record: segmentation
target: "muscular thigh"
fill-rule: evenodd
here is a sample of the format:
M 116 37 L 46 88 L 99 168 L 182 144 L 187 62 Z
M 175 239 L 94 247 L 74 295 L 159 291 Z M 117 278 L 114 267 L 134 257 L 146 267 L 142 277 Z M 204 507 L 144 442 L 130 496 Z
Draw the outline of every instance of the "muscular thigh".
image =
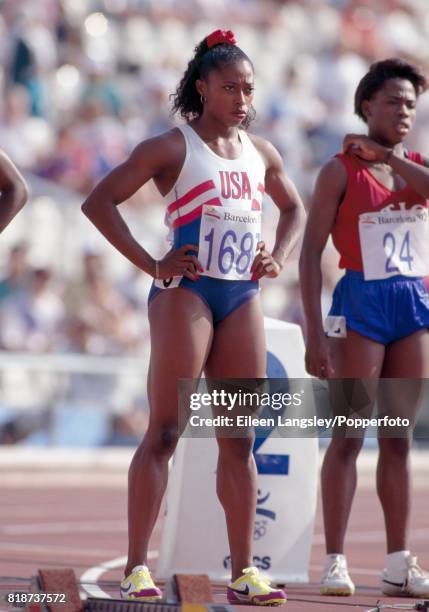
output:
M 387 347 L 381 376 L 388 378 L 429 378 L 429 331 L 425 329 L 414 333 L 391 344 Z
M 149 315 L 151 342 L 150 370 L 148 380 L 148 391 L 151 410 L 151 424 L 161 421 L 176 422 L 178 411 L 177 392 L 178 378 L 198 379 L 200 376 L 210 349 L 213 331 L 211 313 L 199 297 L 188 291 L 178 288 L 156 295 L 149 307 Z
M 380 412 L 391 417 L 409 418 L 412 426 L 414 424 L 421 404 L 424 384 L 424 379 L 429 377 L 429 332 L 425 330 L 420 330 L 389 345 L 386 349 L 386 354 L 381 375 L 379 394 L 379 402 Z M 392 436 L 395 432 L 389 431 Z
M 259 295 L 242 305 L 234 311 L 215 327 L 214 335 L 211 349 L 205 368 L 206 377 L 210 379 L 247 378 L 266 378 L 266 347 L 262 308 Z M 253 428 L 240 426 L 227 430 L 217 428 L 216 433 L 217 441 L 221 452 L 243 453 L 246 457 L 252 448 L 254 436 Z M 209 383 L 209 390 L 216 389 L 234 393 L 241 388 L 233 383 L 229 385 L 226 380 L 219 385 L 213 381 Z M 230 416 L 246 415 L 253 414 L 255 410 L 255 405 L 246 405 L 236 406 Z M 252 392 L 260 390 L 260 386 L 250 381 L 244 387 L 245 392 Z M 225 414 L 225 409 L 212 407 L 213 415 Z
M 385 346 L 358 333 L 348 330 L 346 338 L 328 338 L 328 342 L 329 350 L 335 375 L 335 378 L 357 378 L 361 379 L 372 378 L 378 378 L 382 370 L 385 352 Z
M 206 364 L 205 371 L 207 378 L 264 378 L 266 374 L 266 346 L 262 310 L 259 294 L 236 309 L 215 327 L 211 349 Z

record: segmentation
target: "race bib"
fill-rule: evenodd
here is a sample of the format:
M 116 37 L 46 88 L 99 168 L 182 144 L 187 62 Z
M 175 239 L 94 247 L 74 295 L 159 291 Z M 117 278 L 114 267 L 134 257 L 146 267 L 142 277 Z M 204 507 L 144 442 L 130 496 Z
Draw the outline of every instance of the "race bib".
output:
M 261 235 L 261 211 L 248 211 L 231 207 L 227 207 L 204 205 L 202 212 L 199 241 L 199 247 L 198 258 L 205 271 L 203 275 L 226 280 L 250 280 L 251 276 L 250 268 L 256 254 L 256 247 Z
M 416 208 L 415 210 L 381 211 L 361 214 L 359 218 L 359 233 L 365 280 L 384 279 L 395 275 L 416 276 L 426 276 L 429 271 L 429 214 L 426 208 Z

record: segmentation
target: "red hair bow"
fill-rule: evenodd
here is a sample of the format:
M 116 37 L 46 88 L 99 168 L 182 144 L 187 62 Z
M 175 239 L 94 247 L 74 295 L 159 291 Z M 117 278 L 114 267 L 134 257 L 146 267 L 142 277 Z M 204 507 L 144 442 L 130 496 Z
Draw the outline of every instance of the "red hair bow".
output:
M 221 29 L 215 31 L 208 36 L 206 40 L 207 42 L 207 46 L 210 48 L 218 44 L 223 43 L 234 45 L 236 44 L 236 40 L 234 34 L 231 30 L 225 31 L 227 30 L 219 30 Z

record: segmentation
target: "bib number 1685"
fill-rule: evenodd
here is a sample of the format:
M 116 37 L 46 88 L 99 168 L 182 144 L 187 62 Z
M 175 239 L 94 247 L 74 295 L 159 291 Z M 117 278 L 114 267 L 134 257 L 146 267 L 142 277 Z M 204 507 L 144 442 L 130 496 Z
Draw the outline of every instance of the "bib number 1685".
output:
M 245 232 L 242 236 L 238 246 L 238 239 L 235 230 L 227 230 L 222 236 L 220 241 L 217 262 L 217 267 L 222 274 L 228 274 L 232 269 L 235 264 L 235 271 L 240 275 L 248 273 L 250 267 L 254 257 L 256 245 L 260 237 L 259 233 L 254 236 L 251 232 Z M 215 239 L 215 228 L 212 228 L 206 236 L 204 236 L 204 240 L 208 243 L 208 255 L 205 267 L 207 271 L 211 270 L 213 254 L 213 247 Z

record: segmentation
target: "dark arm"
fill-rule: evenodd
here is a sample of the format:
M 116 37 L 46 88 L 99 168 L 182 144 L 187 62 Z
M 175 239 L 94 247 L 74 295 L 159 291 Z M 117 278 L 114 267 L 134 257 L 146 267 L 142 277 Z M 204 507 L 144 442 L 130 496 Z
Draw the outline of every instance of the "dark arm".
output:
M 412 186 L 415 190 L 425 198 L 429 200 L 429 161 L 424 157 L 425 167 L 408 159 L 398 155 L 393 152 L 388 158 L 387 163 L 391 166 L 394 171 L 403 177 L 406 182 Z
M 28 198 L 28 188 L 23 178 L 15 166 L 5 153 L 0 151 L 0 230 L 1 233 L 24 205 Z
M 276 239 L 272 254 L 274 259 L 282 265 L 297 244 L 305 219 L 305 210 L 301 199 L 295 186 L 285 173 L 282 158 L 275 148 L 270 145 L 268 161 L 269 159 L 270 164 L 267 169 L 266 174 L 266 190 L 279 210 L 280 214 L 276 232 Z
M 195 256 L 187 252 L 198 248 L 193 245 L 186 245 L 175 251 L 170 251 L 159 263 L 137 242 L 117 209 L 118 205 L 129 198 L 149 180 L 171 174 L 172 169 L 179 170 L 185 155 L 185 147 L 183 138 L 177 130 L 146 141 L 138 145 L 127 160 L 107 175 L 94 189 L 82 206 L 83 212 L 114 247 L 136 266 L 154 277 L 167 278 L 181 274 L 195 280 L 196 270 L 201 268 Z
M 283 266 L 285 261 L 296 245 L 305 219 L 305 211 L 302 201 L 294 184 L 287 176 L 284 169 L 283 161 L 279 153 L 272 144 L 261 138 L 252 136 L 252 140 L 263 158 L 266 166 L 265 183 L 266 192 L 272 199 L 280 213 L 276 231 L 276 238 L 271 257 L 279 269 L 275 272 L 267 275 L 275 277 Z M 269 254 L 265 252 L 262 256 L 264 263 Z
M 338 208 L 346 190 L 347 182 L 347 173 L 341 161 L 334 158 L 323 167 L 318 177 L 313 195 L 303 242 L 300 259 L 300 277 L 302 298 L 306 320 L 307 338 L 306 368 L 309 373 L 322 378 L 331 374 L 327 351 L 326 340 L 323 328 L 321 305 L 322 275 L 321 268 L 321 257 L 334 223 Z
M 396 173 L 398 174 L 419 193 L 425 198 L 429 199 L 429 159 L 423 157 L 425 164 L 424 166 L 408 159 L 402 155 L 402 152 L 395 152 L 395 150 L 384 146 L 374 141 L 365 135 L 347 134 L 343 142 L 343 149 L 367 161 L 376 161 L 389 164 Z

